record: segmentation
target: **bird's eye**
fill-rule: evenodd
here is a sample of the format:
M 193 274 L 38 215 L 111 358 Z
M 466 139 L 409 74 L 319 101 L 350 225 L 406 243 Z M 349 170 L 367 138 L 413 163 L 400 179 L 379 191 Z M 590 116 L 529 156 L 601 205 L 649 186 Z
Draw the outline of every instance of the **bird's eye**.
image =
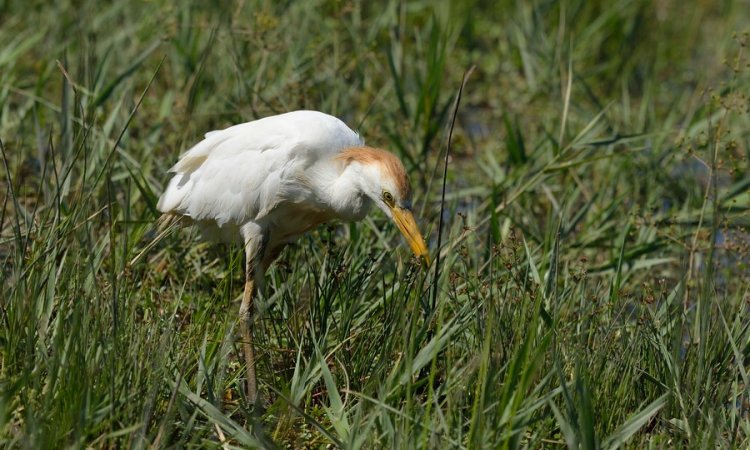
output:
M 388 191 L 384 191 L 383 194 L 383 199 L 384 201 L 387 205 L 392 207 L 394 204 L 394 199 L 393 195 L 389 192 Z

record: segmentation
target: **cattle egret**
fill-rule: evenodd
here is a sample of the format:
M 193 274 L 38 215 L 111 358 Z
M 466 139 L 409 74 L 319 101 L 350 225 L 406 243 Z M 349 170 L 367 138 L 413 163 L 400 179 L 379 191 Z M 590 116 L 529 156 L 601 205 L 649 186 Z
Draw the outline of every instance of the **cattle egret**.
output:
M 223 130 L 208 132 L 203 140 L 187 151 L 169 171 L 174 174 L 157 204 L 164 223 L 194 224 L 200 228 L 205 239 L 244 244 L 246 261 L 244 293 L 239 311 L 247 378 L 247 399 L 254 404 L 257 396 L 252 328 L 253 299 L 256 289 L 261 287 L 265 271 L 285 246 L 304 233 L 322 223 L 336 219 L 349 222 L 363 219 L 373 203 L 393 220 L 415 254 L 429 263 L 427 247 L 412 215 L 411 189 L 404 167 L 399 159 L 385 150 L 367 147 L 358 135 L 337 118 L 316 111 L 295 111 L 229 127 Z

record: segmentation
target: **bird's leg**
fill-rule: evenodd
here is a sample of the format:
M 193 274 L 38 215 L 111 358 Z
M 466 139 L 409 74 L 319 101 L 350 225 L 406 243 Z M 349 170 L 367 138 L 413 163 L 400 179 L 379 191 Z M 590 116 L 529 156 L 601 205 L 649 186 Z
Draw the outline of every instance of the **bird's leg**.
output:
M 262 285 L 263 279 L 262 262 L 268 241 L 268 236 L 257 224 L 247 223 L 241 230 L 245 244 L 245 287 L 239 313 L 242 338 L 242 344 L 246 368 L 246 393 L 249 404 L 256 404 L 258 399 L 257 379 L 255 369 L 255 357 L 253 341 L 253 317 L 255 312 L 254 303 L 256 292 Z
M 240 315 L 243 351 L 246 365 L 246 385 L 247 389 L 246 393 L 249 403 L 255 404 L 257 397 L 257 381 L 255 371 L 255 361 L 252 331 L 252 323 L 254 307 L 253 300 L 255 288 L 254 277 L 254 266 L 252 259 L 248 258 L 246 265 L 246 275 L 245 288 L 239 313 Z

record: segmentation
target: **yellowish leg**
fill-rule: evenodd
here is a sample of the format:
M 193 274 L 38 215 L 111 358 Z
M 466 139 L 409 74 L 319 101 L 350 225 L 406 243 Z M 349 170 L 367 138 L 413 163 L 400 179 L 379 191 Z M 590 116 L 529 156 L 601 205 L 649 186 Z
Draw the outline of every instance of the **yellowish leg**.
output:
M 255 312 L 254 299 L 256 288 L 262 287 L 263 279 L 263 272 L 259 271 L 262 263 L 269 237 L 255 224 L 249 223 L 243 226 L 242 232 L 245 243 L 245 265 L 246 275 L 245 287 L 240 310 L 240 320 L 243 352 L 246 365 L 246 393 L 248 402 L 254 405 L 259 402 L 258 395 L 253 338 L 253 317 Z
M 252 270 L 247 270 L 246 277 L 245 288 L 239 314 L 240 316 L 243 351 L 246 365 L 246 386 L 247 390 L 246 392 L 249 403 L 255 404 L 257 397 L 257 381 L 255 371 L 255 360 L 252 333 L 252 321 L 254 309 L 253 301 L 254 293 L 254 282 Z M 247 269 L 251 269 L 250 264 Z

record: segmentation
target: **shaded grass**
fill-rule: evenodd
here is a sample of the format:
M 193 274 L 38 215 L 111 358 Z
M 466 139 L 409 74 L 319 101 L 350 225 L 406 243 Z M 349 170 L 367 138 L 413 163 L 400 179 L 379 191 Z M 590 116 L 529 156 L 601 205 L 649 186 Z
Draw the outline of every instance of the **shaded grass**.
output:
M 730 35 L 748 17 L 740 1 L 681 8 L 668 2 L 405 2 L 179 3 L 57 3 L 53 8 L 8 1 L 0 12 L 0 128 L 3 168 L 0 256 L 2 260 L 0 403 L 0 439 L 8 448 L 261 446 L 571 448 L 747 447 L 748 257 L 748 203 L 747 34 Z M 194 231 L 175 233 L 135 259 L 153 240 L 154 205 L 175 157 L 208 130 L 299 107 L 337 113 L 373 144 L 391 148 L 404 159 L 417 185 L 419 213 L 435 248 L 439 218 L 445 221 L 440 277 L 435 280 L 401 250 L 396 232 L 377 214 L 360 224 L 325 226 L 305 237 L 270 270 L 258 318 L 259 377 L 270 403 L 261 417 L 248 410 L 242 396 L 234 326 L 242 282 L 242 255 L 237 249 L 202 244 Z M 462 74 L 472 64 L 478 65 L 464 93 L 453 140 L 444 210 L 440 190 L 447 121 Z

